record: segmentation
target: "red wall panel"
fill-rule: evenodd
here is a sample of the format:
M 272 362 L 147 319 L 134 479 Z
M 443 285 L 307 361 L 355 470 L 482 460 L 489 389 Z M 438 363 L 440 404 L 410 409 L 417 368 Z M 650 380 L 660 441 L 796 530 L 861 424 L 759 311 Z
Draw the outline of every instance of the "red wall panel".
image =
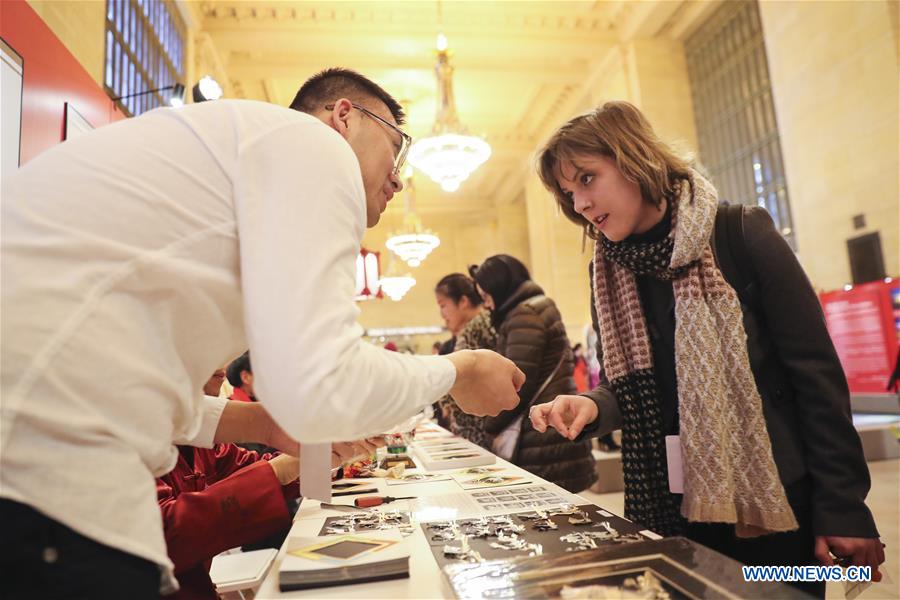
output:
M 886 393 L 887 382 L 897 360 L 898 344 L 900 340 L 900 288 L 897 281 L 889 279 L 854 286 L 845 292 L 840 290 L 820 294 L 828 329 L 842 364 L 852 393 Z
M 20 162 L 24 164 L 37 155 L 63 140 L 65 102 L 69 102 L 96 128 L 124 118 L 105 92 L 93 79 L 34 10 L 23 0 L 0 0 L 0 35 L 24 60 Z

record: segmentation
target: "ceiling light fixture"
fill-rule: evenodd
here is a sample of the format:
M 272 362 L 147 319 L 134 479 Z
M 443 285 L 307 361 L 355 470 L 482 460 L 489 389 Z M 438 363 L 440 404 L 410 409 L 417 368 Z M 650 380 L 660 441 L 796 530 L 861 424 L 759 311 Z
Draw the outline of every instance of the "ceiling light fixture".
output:
M 400 231 L 394 233 L 386 240 L 386 247 L 411 267 L 418 267 L 433 250 L 440 245 L 440 238 L 431 231 L 423 228 L 422 222 L 415 211 L 415 188 L 412 178 L 412 173 L 408 171 L 405 175 L 406 179 L 405 188 L 405 214 Z
M 195 103 L 206 101 L 218 100 L 223 96 L 223 90 L 219 83 L 210 75 L 206 75 L 195 84 L 192 89 L 192 96 Z
M 404 264 L 399 262 L 391 255 L 388 256 L 388 266 L 384 276 L 380 279 L 378 283 L 382 292 L 394 301 L 400 301 L 411 288 L 416 284 L 416 280 L 408 273 L 402 273 L 400 265 Z
M 410 149 L 408 159 L 411 164 L 421 170 L 448 192 L 456 191 L 464 180 L 491 156 L 491 149 L 488 143 L 478 137 L 468 135 L 466 129 L 461 124 L 458 117 L 452 85 L 453 68 L 450 64 L 447 38 L 441 32 L 437 39 L 437 63 L 435 69 L 439 90 L 436 120 L 430 136 L 417 140 Z

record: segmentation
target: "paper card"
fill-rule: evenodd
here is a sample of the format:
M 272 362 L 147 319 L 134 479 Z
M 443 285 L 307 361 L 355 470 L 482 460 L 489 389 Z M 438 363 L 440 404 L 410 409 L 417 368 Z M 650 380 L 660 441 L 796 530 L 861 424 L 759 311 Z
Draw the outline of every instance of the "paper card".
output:
M 424 441 L 419 441 L 415 442 L 415 445 L 420 447 L 429 449 L 442 447 L 445 446 L 459 446 L 467 443 L 461 439 L 445 439 Z
M 668 470 L 669 489 L 671 493 L 684 494 L 683 481 L 683 467 L 680 440 L 679 436 L 666 436 L 665 440 Z
M 438 473 L 406 473 L 398 478 L 386 478 L 385 483 L 389 486 L 418 483 L 423 483 L 435 481 L 447 481 L 451 479 L 450 475 Z
M 479 467 L 472 467 L 456 471 L 450 474 L 453 478 L 462 477 L 467 478 L 487 474 L 500 472 L 504 470 L 503 467 L 477 466 Z
M 341 480 L 331 484 L 331 494 L 334 496 L 340 496 L 370 493 L 378 493 L 377 486 L 370 480 Z
M 531 483 L 532 480 L 520 475 L 514 475 L 502 473 L 493 473 L 467 478 L 456 478 L 457 483 L 465 490 L 524 484 Z
M 471 498 L 475 500 L 485 512 L 490 513 L 509 511 L 519 511 L 524 509 L 547 508 L 564 504 L 577 504 L 583 500 L 568 492 L 549 486 L 539 485 L 531 486 L 515 486 L 490 489 L 484 489 L 470 492 Z
M 349 561 L 357 560 L 367 554 L 380 551 L 396 543 L 392 540 L 376 539 L 354 535 L 343 535 L 345 536 L 326 537 L 320 542 L 287 551 L 289 555 L 310 560 Z
M 302 444 L 301 448 L 299 482 L 300 480 L 300 492 L 302 496 L 324 502 L 331 502 L 331 464 L 332 446 L 329 442 L 321 444 Z

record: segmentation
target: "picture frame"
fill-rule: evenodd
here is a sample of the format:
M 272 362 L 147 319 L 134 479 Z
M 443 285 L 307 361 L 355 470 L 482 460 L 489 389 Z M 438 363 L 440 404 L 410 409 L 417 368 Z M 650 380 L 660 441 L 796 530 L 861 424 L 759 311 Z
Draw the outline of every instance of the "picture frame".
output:
M 94 129 L 93 125 L 69 102 L 66 102 L 64 106 L 64 141 L 76 138 Z

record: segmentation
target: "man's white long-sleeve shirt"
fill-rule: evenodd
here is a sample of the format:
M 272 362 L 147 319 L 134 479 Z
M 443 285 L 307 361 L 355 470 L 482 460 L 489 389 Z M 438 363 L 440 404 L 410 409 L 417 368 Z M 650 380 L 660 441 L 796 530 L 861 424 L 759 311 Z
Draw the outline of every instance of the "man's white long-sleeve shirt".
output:
M 201 387 L 214 370 L 250 347 L 258 397 L 285 430 L 304 443 L 356 439 L 382 431 L 447 393 L 455 378 L 455 367 L 444 358 L 407 356 L 382 350 L 362 341 L 354 295 L 356 258 L 366 223 L 366 204 L 359 164 L 349 145 L 338 133 L 312 116 L 257 101 L 217 101 L 154 112 L 109 126 L 49 150 L 4 180 L 0 221 L 2 250 L 2 413 L 0 495 L 24 503 L 99 542 L 169 566 L 153 479 L 171 470 L 178 458 L 173 442 L 210 446 L 224 402 L 202 396 Z

